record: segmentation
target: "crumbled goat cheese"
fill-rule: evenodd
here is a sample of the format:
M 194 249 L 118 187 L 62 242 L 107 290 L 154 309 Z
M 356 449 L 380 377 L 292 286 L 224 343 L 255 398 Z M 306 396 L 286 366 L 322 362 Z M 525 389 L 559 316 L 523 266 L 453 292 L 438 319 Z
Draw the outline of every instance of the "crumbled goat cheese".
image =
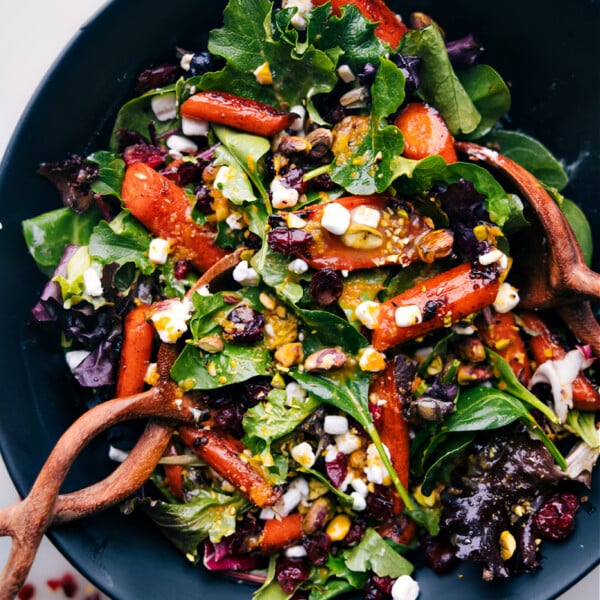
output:
M 193 309 L 191 301 L 185 298 L 181 301 L 178 297 L 158 302 L 151 312 L 150 318 L 161 340 L 166 343 L 175 343 L 187 330 L 187 323 L 191 316 Z
M 325 205 L 321 220 L 321 226 L 328 231 L 336 235 L 343 235 L 347 230 L 350 224 L 351 214 L 345 207 L 340 204 L 335 202 L 332 202 Z
M 100 297 L 103 293 L 103 289 L 100 277 L 98 273 L 95 268 L 89 266 L 83 273 L 84 289 L 84 293 L 89 296 L 94 297 Z
M 193 141 L 186 137 L 179 135 L 173 134 L 168 137 L 166 143 L 168 148 L 172 151 L 183 154 L 193 154 L 198 151 L 198 147 Z
M 308 265 L 303 259 L 298 258 L 291 261 L 288 265 L 288 270 L 291 272 L 299 275 L 304 273 L 309 269 Z
M 391 590 L 392 600 L 415 600 L 419 597 L 420 590 L 418 582 L 413 579 L 410 575 L 401 575 L 394 583 Z
M 381 216 L 381 212 L 373 208 L 361 205 L 355 208 L 351 211 L 351 221 L 353 224 L 366 226 L 375 229 L 378 227 Z
M 243 259 L 234 269 L 232 275 L 233 279 L 241 285 L 245 287 L 253 287 L 259 284 L 259 276 L 255 269 L 249 266 L 249 262 Z
M 279 177 L 275 177 L 270 184 L 270 188 L 272 204 L 273 208 L 278 209 L 290 208 L 295 206 L 298 203 L 299 195 L 298 191 L 285 185 L 283 179 Z
M 379 303 L 372 301 L 364 301 L 357 306 L 355 310 L 355 316 L 367 329 L 374 329 L 378 324 L 378 320 L 380 307 Z
M 339 415 L 326 415 L 324 419 L 324 429 L 325 433 L 332 435 L 340 435 L 348 432 L 348 421 L 346 417 Z
M 151 100 L 151 108 L 156 117 L 160 121 L 168 121 L 177 117 L 177 102 L 175 94 L 162 94 L 153 96 Z
M 161 238 L 155 238 L 151 240 L 149 247 L 148 257 L 151 262 L 155 264 L 165 264 L 167 261 L 170 249 L 170 243 L 168 240 Z
M 499 313 L 507 313 L 513 310 L 519 303 L 520 299 L 517 288 L 506 282 L 500 284 L 497 295 L 493 303 L 494 309 Z
M 185 136 L 207 136 L 209 129 L 209 122 L 205 120 L 201 119 L 192 118 L 184 116 L 182 118 L 182 131 Z
M 422 313 L 420 307 L 416 305 L 409 305 L 398 307 L 395 312 L 395 322 L 398 327 L 407 327 L 419 324 L 422 322 Z

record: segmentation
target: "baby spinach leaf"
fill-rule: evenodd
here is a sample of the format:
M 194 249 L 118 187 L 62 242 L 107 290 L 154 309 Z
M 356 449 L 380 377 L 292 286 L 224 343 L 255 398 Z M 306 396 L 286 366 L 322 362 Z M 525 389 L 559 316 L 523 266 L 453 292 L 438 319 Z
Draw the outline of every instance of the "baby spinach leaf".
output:
M 477 139 L 488 133 L 501 117 L 507 113 L 510 108 L 511 102 L 510 90 L 500 75 L 489 65 L 477 64 L 468 69 L 457 73 L 462 84 L 481 116 L 481 120 L 475 130 L 468 134 L 467 139 Z
M 245 346 L 226 343 L 222 351 L 212 354 L 203 352 L 191 344 L 186 346 L 173 364 L 171 371 L 172 378 L 184 389 L 192 389 L 209 390 L 236 383 L 240 383 L 257 376 L 265 376 L 273 374 L 271 357 L 269 351 L 262 346 Z
M 433 181 L 442 179 L 446 170 L 447 164 L 445 160 L 439 155 L 432 155 L 420 160 L 409 159 L 398 154 L 392 161 L 391 166 L 394 185 L 398 191 L 409 194 L 415 194 L 420 193 L 430 188 Z
M 363 572 L 373 571 L 377 575 L 381 577 L 387 577 L 397 578 L 403 575 L 410 575 L 414 569 L 412 564 L 408 561 L 400 554 L 373 529 L 369 528 L 360 542 L 351 550 L 346 558 L 345 562 L 348 568 L 354 571 Z
M 80 246 L 87 245 L 93 229 L 101 216 L 99 209 L 94 205 L 91 209 L 82 215 L 78 215 L 69 208 L 65 207 L 57 209 L 44 213 L 23 221 L 22 226 L 25 241 L 30 253 L 41 270 L 50 277 L 60 262 L 66 245 L 71 244 Z
M 297 280 L 299 278 L 291 273 L 288 268 L 290 258 L 280 253 L 272 251 L 265 243 L 260 252 L 256 254 L 252 261 L 252 264 L 259 274 L 263 283 L 274 289 L 277 296 L 287 303 L 295 305 L 302 299 L 303 293 L 303 289 Z
M 514 131 L 498 130 L 489 134 L 486 138 L 486 143 L 498 148 L 501 153 L 515 161 L 529 171 L 542 182 L 560 191 L 568 184 L 568 177 L 562 165 L 551 153 L 547 148 L 538 141 L 523 133 Z
M 122 211 L 110 224 L 102 220 L 95 228 L 90 238 L 89 245 L 90 255 L 106 264 L 115 262 L 121 265 L 128 263 L 134 263 L 145 275 L 153 272 L 155 267 L 148 258 L 148 252 L 151 236 L 145 228 L 126 211 Z
M 453 135 L 468 134 L 476 130 L 481 120 L 481 116 L 453 69 L 446 50 L 444 40 L 439 30 L 434 26 L 429 26 L 422 29 L 409 31 L 403 36 L 400 46 L 400 52 L 409 55 L 417 55 L 421 57 L 422 63 L 420 69 L 421 83 L 418 89 L 418 93 L 424 101 L 433 106 L 440 112 L 450 130 Z
M 99 165 L 98 177 L 94 181 L 91 187 L 94 192 L 103 196 L 114 196 L 119 199 L 125 171 L 125 162 L 119 155 L 106 151 L 98 151 L 88 156 L 87 160 L 94 162 Z
M 374 82 L 371 89 L 372 105 L 372 114 L 375 119 L 381 121 L 398 109 L 404 100 L 405 96 L 405 76 L 395 63 L 386 58 L 381 58 L 379 67 L 376 74 Z

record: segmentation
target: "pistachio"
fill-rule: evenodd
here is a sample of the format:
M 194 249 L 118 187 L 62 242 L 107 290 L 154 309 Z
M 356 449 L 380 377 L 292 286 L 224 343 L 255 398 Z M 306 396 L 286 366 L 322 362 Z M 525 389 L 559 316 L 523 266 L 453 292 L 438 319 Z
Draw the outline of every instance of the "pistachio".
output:
M 325 348 L 314 352 L 307 357 L 304 364 L 305 370 L 309 372 L 322 371 L 328 371 L 340 368 L 345 364 L 347 359 L 345 354 L 339 348 Z
M 285 367 L 291 367 L 292 365 L 301 363 L 304 357 L 302 344 L 299 342 L 292 342 L 281 345 L 275 352 L 274 357 L 278 363 Z
M 221 337 L 217 335 L 210 335 L 212 336 L 207 336 L 200 339 L 195 342 L 195 345 L 201 349 L 209 353 L 216 353 L 222 351 L 224 347 L 224 343 Z
M 309 156 L 314 159 L 319 159 L 324 157 L 327 152 L 331 149 L 333 141 L 333 133 L 328 129 L 320 127 L 307 134 L 306 139 L 310 146 Z
M 431 263 L 440 258 L 448 256 L 452 250 L 454 240 L 454 236 L 452 231 L 448 229 L 440 229 L 427 232 L 418 238 L 415 244 L 420 260 L 427 263 Z
M 326 497 L 320 497 L 312 503 L 303 519 L 302 525 L 305 534 L 309 535 L 313 534 L 324 527 L 329 520 L 334 516 L 335 510 L 332 502 Z
M 278 151 L 287 156 L 290 156 L 296 154 L 308 153 L 311 149 L 311 143 L 308 138 L 297 136 L 283 136 L 279 142 Z
M 361 225 L 352 223 L 345 232 L 342 237 L 342 241 L 346 246 L 357 249 L 373 249 L 381 247 L 383 244 L 383 236 L 378 230 L 366 225 Z
M 457 369 L 456 378 L 459 385 L 463 385 L 475 383 L 479 383 L 490 380 L 492 378 L 493 374 L 491 367 L 480 365 L 461 364 Z
M 459 340 L 458 347 L 458 353 L 460 357 L 474 363 L 480 363 L 486 360 L 486 354 L 485 347 L 481 341 L 474 337 L 468 337 Z

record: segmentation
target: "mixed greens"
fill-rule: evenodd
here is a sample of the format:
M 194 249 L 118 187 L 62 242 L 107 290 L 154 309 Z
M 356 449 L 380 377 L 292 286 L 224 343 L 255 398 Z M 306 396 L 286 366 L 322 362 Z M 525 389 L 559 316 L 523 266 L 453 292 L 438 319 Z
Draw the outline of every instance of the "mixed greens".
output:
M 157 385 L 156 349 L 161 343 L 178 347 L 169 373 L 183 399 L 194 403 L 198 423 L 180 427 L 150 482 L 123 510 L 144 510 L 191 561 L 262 583 L 254 597 L 323 600 L 360 589 L 369 598 L 415 598 L 414 564 L 446 572 L 461 560 L 481 562 L 484 579 L 503 578 L 538 568 L 540 538 L 560 539 L 572 532 L 581 484 L 588 484 L 600 447 L 594 416 L 600 405 L 593 357 L 552 314 L 522 310 L 510 268 L 522 259 L 514 239 L 531 228 L 524 201 L 484 169 L 455 155 L 453 140 L 476 140 L 513 158 L 536 175 L 567 214 L 588 261 L 592 251 L 589 225 L 575 204 L 560 195 L 568 180 L 559 162 L 537 141 L 501 126 L 510 105 L 510 90 L 497 72 L 478 61 L 482 50 L 473 37 L 448 41 L 435 21 L 421 14 L 406 26 L 380 1 L 337 2 L 229 0 L 221 27 L 211 32 L 207 49 L 177 49 L 177 63 L 152 67 L 139 76 L 137 94 L 118 112 L 108 149 L 42 166 L 40 172 L 58 186 L 65 206 L 23 222 L 29 252 L 50 279 L 33 313 L 36 320 L 59 331 L 69 367 L 93 404 L 113 397 L 123 372 L 128 315 L 141 307 L 153 337 L 140 387 Z M 230 276 L 199 287 L 200 273 L 235 252 Z M 137 432 L 121 427 L 110 438 L 112 456 L 125 455 Z

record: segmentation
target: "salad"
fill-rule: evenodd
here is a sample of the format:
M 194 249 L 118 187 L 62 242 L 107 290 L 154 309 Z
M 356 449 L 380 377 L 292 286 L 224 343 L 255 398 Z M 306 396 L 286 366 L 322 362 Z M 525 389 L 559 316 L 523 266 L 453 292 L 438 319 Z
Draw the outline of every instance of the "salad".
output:
M 403 24 L 382 2 L 282 2 L 230 0 L 221 28 L 212 32 L 207 49 L 177 49 L 177 61 L 141 73 L 135 97 L 120 109 L 108 149 L 40 167 L 59 186 L 65 206 L 24 222 L 25 237 L 36 261 L 52 277 L 33 313 L 37 321 L 59 329 L 73 376 L 88 393 L 90 405 L 157 385 L 166 366 L 183 402 L 193 402 L 197 424 L 180 426 L 152 480 L 123 509 L 145 511 L 192 562 L 262 583 L 255 596 L 328 598 L 360 589 L 368 598 L 417 596 L 414 565 L 446 572 L 462 560 L 481 563 L 483 579 L 504 578 L 539 568 L 541 539 L 563 539 L 573 530 L 583 484 L 588 484 L 599 446 L 594 413 L 600 406 L 592 356 L 551 313 L 523 309 L 512 277 L 521 258 L 514 241 L 531 228 L 523 200 L 477 164 L 459 160 L 454 140 L 477 140 L 503 152 L 522 148 L 541 158 L 548 192 L 572 215 L 578 209 L 559 193 L 567 182 L 562 168 L 537 141 L 500 127 L 511 102 L 508 87 L 493 69 L 479 62 L 481 47 L 472 37 L 452 42 L 432 19 L 419 13 Z M 110 455 L 123 459 L 138 431 L 124 427 L 112 432 Z M 199 275 L 233 256 L 229 277 L 199 286 Z M 578 236 L 587 255 L 591 252 L 585 221 L 578 214 Z M 173 360 L 160 358 L 167 347 Z

